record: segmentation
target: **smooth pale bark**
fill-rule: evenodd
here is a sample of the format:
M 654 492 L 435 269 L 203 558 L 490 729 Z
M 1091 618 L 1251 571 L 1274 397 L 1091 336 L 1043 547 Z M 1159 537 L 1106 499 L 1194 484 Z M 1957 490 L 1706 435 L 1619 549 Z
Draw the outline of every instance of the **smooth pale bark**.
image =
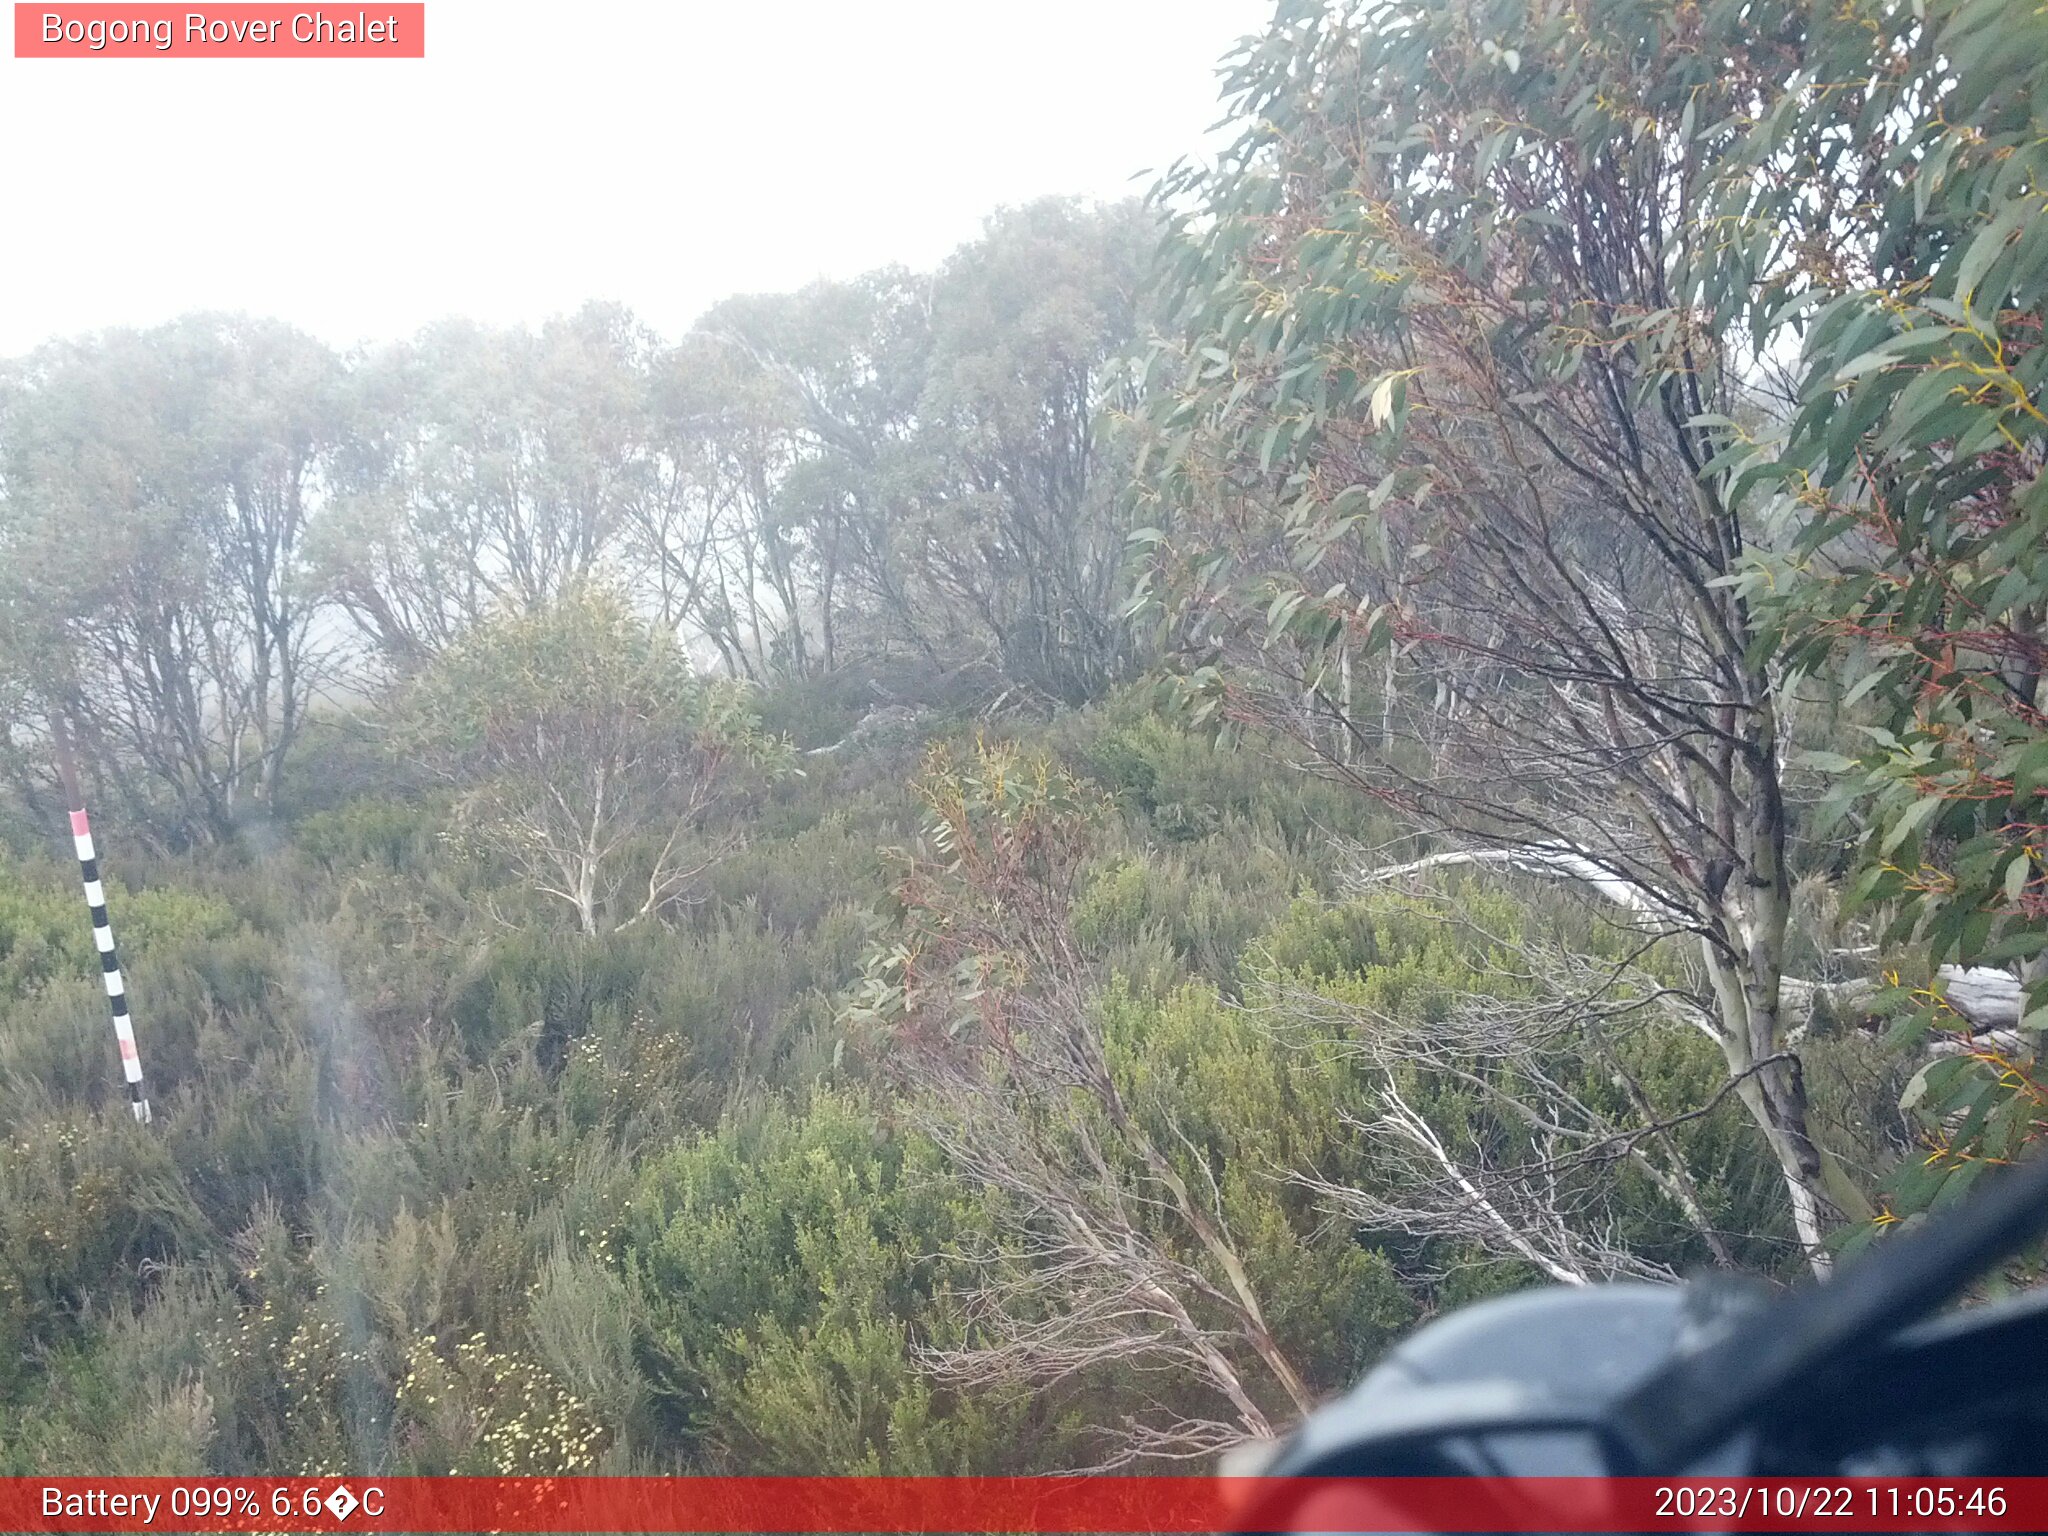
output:
M 1722 895 L 1719 939 L 1702 935 L 1701 952 L 1714 994 L 1711 1019 L 1703 1012 L 1695 1021 L 1721 1049 L 1739 1098 L 1764 1133 L 1783 1174 L 1796 1233 L 1816 1276 L 1832 1272 L 1823 1243 L 1829 1210 L 1857 1200 L 1810 1136 L 1806 1090 L 1797 1056 L 1791 1049 L 1819 1000 L 1839 1007 L 1876 993 L 1881 984 L 1868 980 L 1830 986 L 1782 974 L 1789 902 L 1781 877 L 1729 882 Z M 1534 847 L 1448 851 L 1364 874 L 1365 882 L 1378 883 L 1460 866 L 1487 866 L 1581 883 L 1616 904 L 1656 922 L 1675 922 L 1683 916 L 1677 907 L 1579 848 L 1558 844 Z M 2019 979 L 1991 968 L 1944 966 L 1938 974 L 1949 1002 L 1975 1033 L 2004 1032 L 2016 1024 L 2024 1001 Z M 1778 872 L 1767 826 L 1756 826 L 1745 855 L 1765 876 Z
M 1480 866 L 1507 868 L 1519 873 L 1570 879 L 1586 884 L 1611 901 L 1650 916 L 1676 916 L 1675 911 L 1608 870 L 1585 853 L 1559 848 L 1445 851 L 1398 865 L 1365 872 L 1360 878 L 1364 883 L 1381 883 L 1449 867 Z M 1947 1002 L 1976 1034 L 2016 1028 L 2024 1008 L 2024 985 L 2018 977 L 1998 968 L 1943 965 L 1934 972 Z M 1839 1012 L 1856 1006 L 1884 990 L 1885 983 L 1873 978 L 1858 978 L 1834 984 L 1785 975 L 1780 982 L 1784 1011 L 1802 1023 L 1822 1004 Z

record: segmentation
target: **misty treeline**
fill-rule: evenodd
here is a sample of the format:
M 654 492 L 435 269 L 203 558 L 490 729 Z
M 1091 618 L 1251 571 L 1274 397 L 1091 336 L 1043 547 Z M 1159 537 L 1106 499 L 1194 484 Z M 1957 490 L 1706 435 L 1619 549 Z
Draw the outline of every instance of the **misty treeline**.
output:
M 944 264 L 721 304 L 673 344 L 601 306 L 530 331 L 455 324 L 345 358 L 272 321 L 215 317 L 50 345 L 0 372 L 0 671 L 7 777 L 0 897 L 0 1472 L 987 1472 L 1177 1464 L 1284 1430 L 1420 1320 L 1507 1288 L 1732 1271 L 1808 1283 L 2025 1152 L 2043 1133 L 2045 710 L 2048 20 L 1992 0 L 1846 4 L 1288 0 L 1225 65 L 1236 144 L 1127 208 L 1049 202 L 1004 213 Z M 55 722 L 69 723 L 95 810 L 157 1123 L 126 1117 L 48 751 Z
M 1067 703 L 1099 693 L 1131 655 L 1116 609 L 1124 542 L 1114 514 L 1122 477 L 1095 424 L 1111 393 L 1110 366 L 1136 338 L 1140 271 L 1157 233 L 1143 209 L 1046 202 L 995 217 L 986 234 L 929 274 L 892 269 L 788 294 L 728 300 L 671 346 L 617 307 L 596 305 L 533 331 L 447 322 L 404 344 L 344 357 L 279 321 L 214 315 L 46 346 L 1 374 L 7 674 L 28 684 L 16 718 L 62 710 L 87 734 L 106 798 L 170 842 L 226 838 L 246 811 L 273 803 L 314 704 L 416 672 L 488 616 L 534 615 L 582 587 L 610 591 L 668 631 L 703 668 L 762 683 L 907 660 L 937 673 L 970 670 Z

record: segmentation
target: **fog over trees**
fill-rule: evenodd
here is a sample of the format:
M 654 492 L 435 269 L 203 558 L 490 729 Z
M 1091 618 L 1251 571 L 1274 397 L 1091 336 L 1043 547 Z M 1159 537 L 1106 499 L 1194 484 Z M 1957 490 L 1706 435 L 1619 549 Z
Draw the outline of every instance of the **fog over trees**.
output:
M 2026 1150 L 2048 1125 L 2036 1047 L 2048 1014 L 2048 415 L 2048 19 L 1992 0 L 1842 5 L 1284 0 L 1223 74 L 1236 143 L 1127 204 L 1010 207 L 941 264 L 726 299 L 677 337 L 602 303 L 530 328 L 447 322 L 344 356 L 275 318 L 215 314 L 59 341 L 0 364 L 0 1473 L 1010 1472 L 1175 1466 L 1284 1431 L 1423 1319 L 1504 1289 L 1726 1271 L 1809 1284 Z M 51 755 L 60 728 L 77 742 L 156 1119 L 128 1116 Z

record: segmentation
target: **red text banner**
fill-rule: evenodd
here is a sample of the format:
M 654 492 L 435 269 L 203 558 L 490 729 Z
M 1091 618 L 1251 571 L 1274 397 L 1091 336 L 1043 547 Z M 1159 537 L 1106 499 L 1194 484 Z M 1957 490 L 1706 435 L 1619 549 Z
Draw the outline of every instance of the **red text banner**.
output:
M 204 5 L 15 3 L 14 8 L 14 50 L 16 58 L 424 58 L 425 54 L 425 3 L 336 6 L 242 3 Z
M 0 1529 L 57 1532 L 695 1532 L 763 1536 L 767 1533 L 1188 1533 L 1231 1530 L 1356 1532 L 1743 1531 L 2040 1531 L 2048 1528 L 2048 1479 L 1871 1479 L 1438 1478 L 1284 1479 L 1192 1477 L 888 1478 L 387 1478 L 349 1476 L 320 1479 L 0 1478 Z

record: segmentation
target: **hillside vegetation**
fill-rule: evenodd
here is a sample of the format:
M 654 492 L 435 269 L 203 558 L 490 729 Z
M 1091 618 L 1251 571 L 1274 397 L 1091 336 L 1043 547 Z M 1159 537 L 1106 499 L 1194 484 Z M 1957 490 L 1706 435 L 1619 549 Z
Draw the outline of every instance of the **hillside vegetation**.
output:
M 945 264 L 724 303 L 672 344 L 605 305 L 530 331 L 451 323 L 345 358 L 277 321 L 217 314 L 52 344 L 0 372 L 0 1473 L 945 1473 L 1167 1466 L 1285 1430 L 1422 1320 L 1503 1289 L 1728 1271 L 1809 1284 L 2040 1139 L 2048 629 L 2046 22 L 1990 0 L 1793 5 L 1286 0 L 1225 71 L 1237 147 L 1128 207 L 1051 201 L 1002 212 Z M 51 755 L 60 723 L 76 741 L 155 1117 L 129 1116 Z

